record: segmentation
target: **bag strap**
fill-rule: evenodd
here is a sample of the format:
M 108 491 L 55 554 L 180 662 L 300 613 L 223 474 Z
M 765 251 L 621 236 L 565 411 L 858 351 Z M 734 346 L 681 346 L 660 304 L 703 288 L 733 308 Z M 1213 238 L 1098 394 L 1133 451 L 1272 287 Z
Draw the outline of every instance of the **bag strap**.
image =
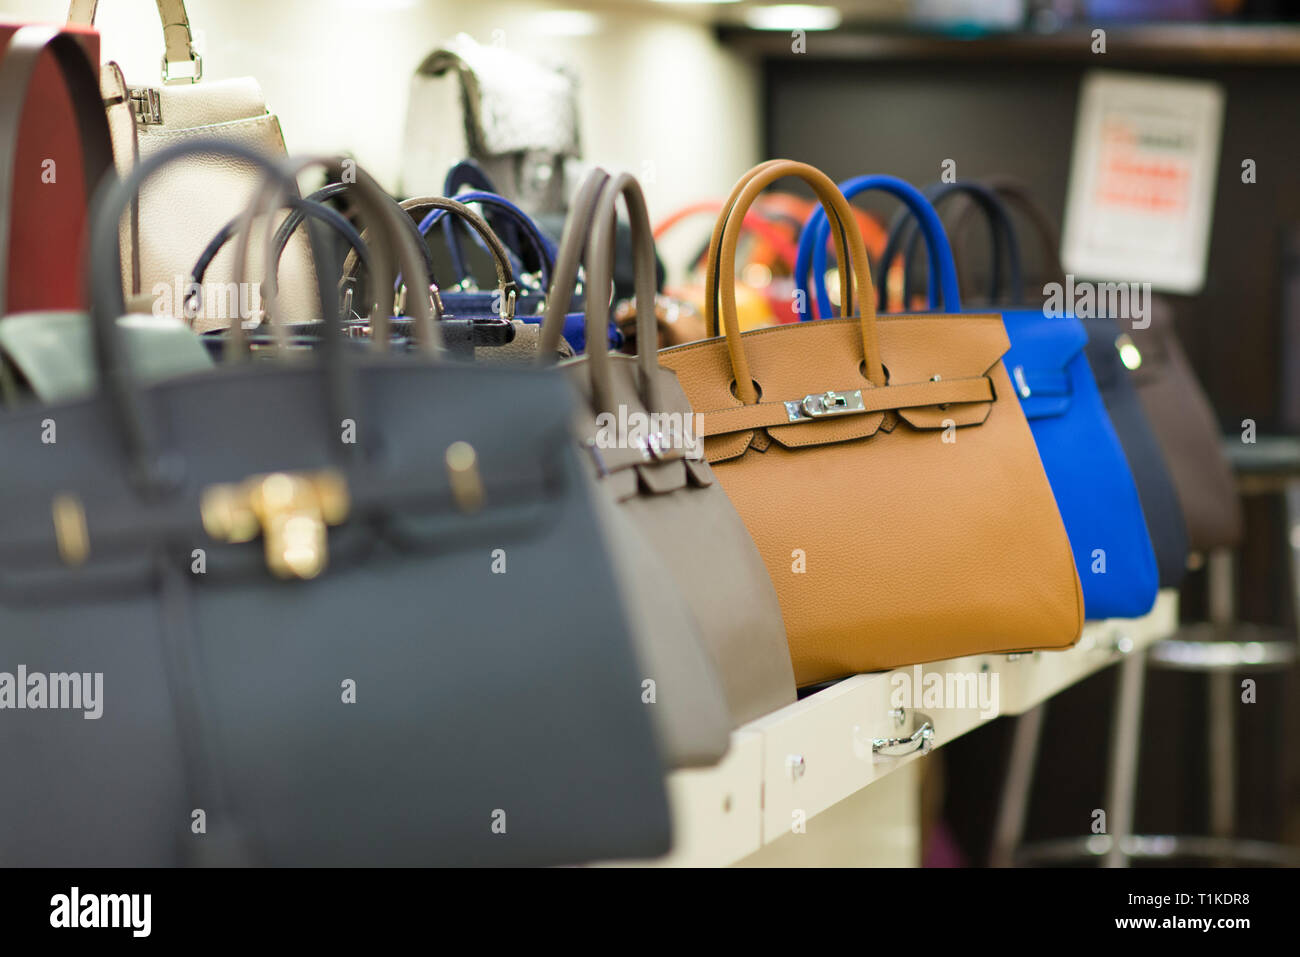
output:
M 165 84 L 196 83 L 202 76 L 202 58 L 193 48 L 193 40 L 187 12 L 183 0 L 155 0 L 163 30 L 165 46 L 162 62 L 162 78 Z M 94 25 L 99 0 L 71 0 L 67 23 L 89 27 Z M 186 64 L 190 72 L 172 76 L 172 67 L 176 64 Z
M 53 27 L 25 26 L 15 32 L 0 61 L 0 317 L 6 313 L 9 254 L 12 224 L 11 200 L 18 185 L 16 164 L 20 128 L 32 78 L 43 55 L 49 51 L 67 88 L 72 105 L 82 150 L 82 169 L 86 202 L 90 203 L 101 180 L 113 167 L 111 140 L 93 65 L 77 39 Z M 25 175 L 38 175 L 37 171 L 26 171 Z
M 737 396 L 746 406 L 759 402 L 745 352 L 737 314 L 735 272 L 736 250 L 744 215 L 764 188 L 786 176 L 797 177 L 810 186 L 831 219 L 841 280 L 843 315 L 850 316 L 855 286 L 850 283 L 850 268 L 862 306 L 858 320 L 866 378 L 877 387 L 886 386 L 876 325 L 876 300 L 868 258 L 857 220 L 848 202 L 828 176 L 810 165 L 788 160 L 772 160 L 751 169 L 735 187 L 716 223 L 710 247 L 705 303 L 707 328 L 716 336 L 719 313 L 725 328 Z

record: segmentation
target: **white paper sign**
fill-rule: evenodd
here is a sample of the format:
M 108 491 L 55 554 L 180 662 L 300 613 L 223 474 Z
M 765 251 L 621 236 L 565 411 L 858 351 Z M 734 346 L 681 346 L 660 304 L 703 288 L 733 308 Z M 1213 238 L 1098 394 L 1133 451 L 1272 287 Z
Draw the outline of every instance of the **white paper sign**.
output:
M 1216 83 L 1094 70 L 1083 79 L 1076 126 L 1062 245 L 1062 261 L 1067 271 L 1080 278 L 1148 282 L 1156 289 L 1188 294 L 1199 292 L 1204 284 L 1219 155 L 1224 92 Z

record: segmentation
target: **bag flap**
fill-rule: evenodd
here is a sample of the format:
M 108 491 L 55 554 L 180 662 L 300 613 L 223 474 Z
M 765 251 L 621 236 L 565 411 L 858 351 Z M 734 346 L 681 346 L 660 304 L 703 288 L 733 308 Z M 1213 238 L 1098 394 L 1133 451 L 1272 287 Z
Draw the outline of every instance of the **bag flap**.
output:
M 1032 419 L 1066 414 L 1071 404 L 1072 385 L 1067 366 L 1085 349 L 1088 334 L 1079 320 L 1072 316 L 1048 317 L 1036 309 L 1004 311 L 1003 319 L 1011 344 L 1004 361 L 1027 418 Z
M 647 410 L 637 388 L 639 376 L 636 356 L 610 355 L 613 410 L 596 415 L 592 410 L 589 358 L 581 355 L 561 364 L 580 399 L 575 433 L 593 460 L 598 477 L 609 485 L 617 502 L 642 494 L 663 494 L 689 486 L 702 487 L 713 483 L 712 473 L 704 459 L 699 422 L 674 372 L 661 366 L 658 371 L 659 395 L 664 408 Z
M 758 432 L 788 448 L 828 444 L 868 437 L 881 429 L 891 430 L 899 419 L 920 430 L 982 424 L 997 396 L 987 373 L 1004 355 L 1009 344 L 999 316 L 928 314 L 879 317 L 878 334 L 889 385 L 877 389 L 864 376 L 858 319 L 825 320 L 751 330 L 742 335 L 760 403 L 746 406 L 734 395 L 730 360 L 725 336 L 660 351 L 660 363 L 674 369 L 696 412 L 704 414 L 705 458 L 714 464 L 766 446 L 755 439 Z M 829 400 L 846 411 L 821 412 L 823 397 L 830 391 Z
M 256 79 L 249 76 L 217 81 L 207 81 L 191 84 L 166 85 L 153 88 L 159 96 L 162 122 L 161 127 L 145 127 L 145 131 L 194 129 L 266 116 L 268 112 L 262 91 Z
M 350 465 L 340 443 L 339 425 L 326 411 L 329 384 L 319 363 L 228 363 L 200 375 L 154 383 L 143 388 L 144 413 L 154 422 L 178 482 L 173 490 L 157 499 L 142 499 L 130 479 L 116 416 L 103 394 L 53 407 L 37 406 L 0 412 L 0 447 L 24 448 L 40 442 L 45 418 L 56 421 L 58 440 L 0 470 L 0 590 L 7 600 L 33 591 L 91 587 L 96 577 L 124 570 L 157 547 L 206 549 L 209 572 L 251 578 L 268 577 L 262 537 L 235 545 L 206 532 L 199 503 L 214 486 L 281 471 L 312 473 L 333 467 L 345 471 L 350 505 L 341 523 L 328 529 L 329 562 L 341 566 L 377 537 L 406 549 L 465 549 L 504 533 L 523 534 L 556 521 L 555 501 L 579 478 L 571 437 L 572 391 L 550 371 L 496 365 L 436 364 L 401 356 L 356 357 L 356 461 Z M 58 495 L 72 496 L 81 506 L 89 557 L 83 564 L 68 566 L 59 557 L 51 508 Z M 445 455 L 456 442 L 468 442 L 476 455 L 471 474 L 481 483 L 477 503 L 465 505 L 464 478 L 453 475 Z
M 16 314 L 0 321 L 0 357 L 12 364 L 37 398 L 46 403 L 71 401 L 95 393 L 97 377 L 89 317 L 82 312 Z M 181 321 L 171 317 L 134 314 L 118 319 L 119 327 L 123 330 L 132 367 L 141 381 L 150 382 L 207 369 L 214 364 L 200 337 Z

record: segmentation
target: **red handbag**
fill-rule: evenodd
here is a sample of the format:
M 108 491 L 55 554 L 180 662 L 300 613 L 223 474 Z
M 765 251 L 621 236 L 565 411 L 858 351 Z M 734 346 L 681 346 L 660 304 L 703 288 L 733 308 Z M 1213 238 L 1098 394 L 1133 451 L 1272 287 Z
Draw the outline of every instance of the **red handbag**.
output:
M 97 86 L 72 92 L 62 79 L 54 56 L 75 56 L 78 46 L 89 62 L 89 76 L 98 74 L 99 34 L 90 28 L 30 26 L 0 23 L 0 155 L 0 163 L 12 164 L 14 189 L 9 197 L 0 197 L 0 212 L 9 222 L 7 248 L 0 249 L 0 265 L 6 270 L 0 290 L 0 316 L 27 311 L 72 310 L 84 308 L 83 265 L 87 209 L 93 187 L 111 166 L 111 153 L 102 155 L 101 144 L 82 144 L 72 96 L 93 97 L 94 112 L 103 113 Z M 8 69 L 11 49 L 20 30 L 67 34 L 76 40 L 57 53 L 43 51 L 29 83 L 18 75 L 25 71 Z

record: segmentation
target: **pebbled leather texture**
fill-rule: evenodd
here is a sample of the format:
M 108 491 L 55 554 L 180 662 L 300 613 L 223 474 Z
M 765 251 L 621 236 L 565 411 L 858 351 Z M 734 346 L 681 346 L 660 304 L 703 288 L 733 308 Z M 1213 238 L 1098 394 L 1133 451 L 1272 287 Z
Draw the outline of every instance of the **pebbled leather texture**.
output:
M 1187 528 L 1178 496 L 1160 445 L 1154 433 L 1129 372 L 1118 355 L 1117 340 L 1124 329 L 1111 319 L 1091 318 L 1081 320 L 1088 334 L 1087 357 L 1136 483 L 1156 559 L 1160 587 L 1177 587 L 1185 576 L 1188 550 Z
M 1084 353 L 1088 333 L 1076 317 L 1045 317 L 1041 308 L 1010 308 L 990 304 L 987 308 L 1000 310 L 1010 347 L 1002 360 L 1032 431 L 1037 449 L 1068 534 L 1083 591 L 1087 618 L 1136 617 L 1147 613 L 1154 604 L 1159 587 L 1156 561 L 1135 482 Z M 1008 213 L 997 196 L 981 185 L 964 181 L 951 184 L 934 184 L 908 204 L 942 205 L 959 197 L 972 196 L 990 224 L 992 246 L 1004 248 L 1011 297 L 1023 303 L 1018 241 Z M 914 208 L 895 218 L 886 247 L 909 249 L 903 260 L 907 275 L 912 245 L 907 243 L 908 230 L 917 227 L 929 250 L 931 287 L 941 286 L 943 304 L 959 303 L 958 269 L 942 223 L 936 216 L 916 218 Z M 998 292 L 996 281 L 987 296 L 996 303 Z M 857 192 L 846 185 L 846 196 Z
M 978 653 L 1068 646 L 1078 639 L 1083 620 L 1082 592 L 1065 530 L 1026 422 L 1000 360 L 1009 345 L 999 316 L 945 315 L 875 317 L 873 290 L 855 219 L 833 183 L 808 166 L 777 161 L 741 180 L 748 192 L 788 171 L 816 181 L 822 201 L 834 209 L 859 281 L 856 299 L 866 304 L 867 316 L 780 326 L 738 334 L 732 303 L 722 300 L 728 336 L 660 351 L 661 364 L 674 370 L 694 409 L 705 414 L 706 452 L 717 477 L 749 528 L 781 601 L 797 683 L 802 686 L 849 674 Z M 709 413 L 745 405 L 732 390 L 734 353 L 742 349 L 760 401 L 781 402 L 833 390 L 870 392 L 883 387 L 869 379 L 873 357 L 882 363 L 888 386 L 916 384 L 906 395 L 931 394 L 938 402 L 771 428 L 711 432 Z M 953 379 L 988 379 L 988 399 L 941 406 Z M 710 275 L 730 276 L 716 265 L 720 240 L 734 242 L 743 207 L 732 196 L 731 221 L 716 228 L 710 255 Z

